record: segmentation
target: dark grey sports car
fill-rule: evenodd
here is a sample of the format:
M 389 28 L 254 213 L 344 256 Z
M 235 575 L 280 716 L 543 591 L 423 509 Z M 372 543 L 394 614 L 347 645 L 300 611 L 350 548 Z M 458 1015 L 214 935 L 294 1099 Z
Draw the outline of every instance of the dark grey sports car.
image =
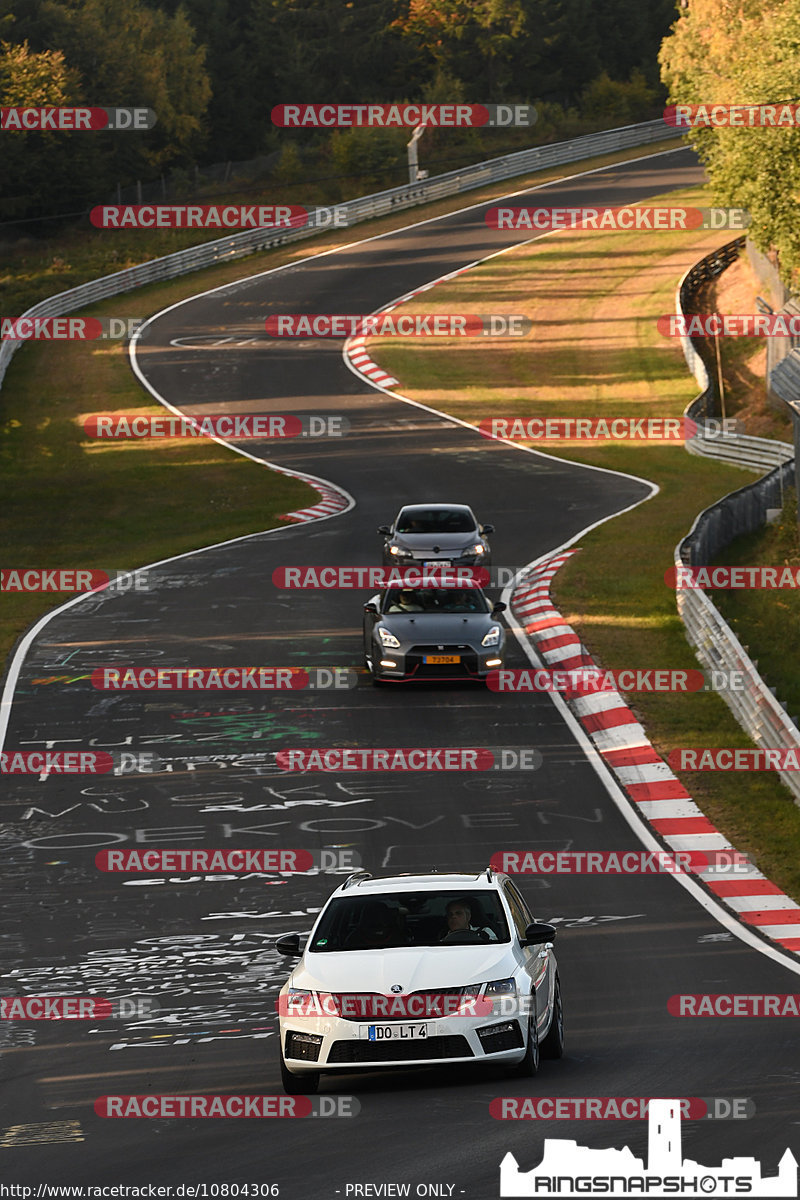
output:
M 492 604 L 478 586 L 408 587 L 398 584 L 388 587 L 364 606 L 364 655 L 374 683 L 436 679 L 461 680 L 465 679 L 484 680 L 488 672 L 502 667 L 506 632 L 497 618 L 507 607 L 501 603 Z
M 481 526 L 469 506 L 461 504 L 432 503 L 408 505 L 402 507 L 392 526 L 380 526 L 378 532 L 384 536 L 383 565 L 415 565 L 419 563 L 435 563 L 438 567 L 450 565 L 489 566 L 491 554 L 486 536 L 494 531 L 494 525 Z

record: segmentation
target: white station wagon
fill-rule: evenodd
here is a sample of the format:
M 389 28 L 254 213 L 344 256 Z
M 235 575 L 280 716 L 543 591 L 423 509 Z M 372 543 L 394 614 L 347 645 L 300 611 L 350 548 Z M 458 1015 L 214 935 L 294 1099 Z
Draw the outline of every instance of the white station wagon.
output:
M 300 959 L 278 997 L 282 1086 L 288 1094 L 316 1093 L 322 1073 L 475 1062 L 506 1063 L 517 1075 L 535 1075 L 541 1056 L 560 1059 L 564 1050 L 564 1027 L 560 985 L 553 946 L 555 927 L 537 923 L 513 881 L 489 868 L 480 874 L 403 875 L 379 879 L 362 870 L 352 875 L 332 894 L 301 948 L 301 934 L 288 932 L 276 941 L 279 953 Z

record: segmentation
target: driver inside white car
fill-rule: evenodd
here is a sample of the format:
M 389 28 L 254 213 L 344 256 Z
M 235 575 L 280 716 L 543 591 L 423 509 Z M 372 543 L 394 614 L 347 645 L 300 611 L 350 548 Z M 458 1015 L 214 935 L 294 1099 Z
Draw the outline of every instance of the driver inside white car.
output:
M 464 900 L 459 899 L 450 901 L 446 907 L 447 932 L 441 940 L 446 940 L 450 935 L 464 931 L 472 932 L 478 935 L 482 941 L 498 941 L 497 936 L 489 926 L 475 926 L 471 924 L 472 911 L 468 903 Z

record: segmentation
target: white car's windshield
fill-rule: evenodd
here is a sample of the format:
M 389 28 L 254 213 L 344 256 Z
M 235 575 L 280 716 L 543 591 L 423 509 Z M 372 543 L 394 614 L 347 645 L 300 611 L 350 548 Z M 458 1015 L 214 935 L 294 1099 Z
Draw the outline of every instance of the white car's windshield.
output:
M 495 892 L 422 891 L 418 892 L 361 895 L 334 899 L 324 914 L 307 948 L 316 953 L 410 946 L 427 946 L 509 942 L 509 930 L 499 897 Z

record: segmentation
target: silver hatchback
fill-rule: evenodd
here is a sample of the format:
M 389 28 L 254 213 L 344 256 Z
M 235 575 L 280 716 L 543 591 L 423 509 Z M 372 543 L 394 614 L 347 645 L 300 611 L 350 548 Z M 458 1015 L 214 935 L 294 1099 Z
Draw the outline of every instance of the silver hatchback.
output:
M 494 532 L 494 525 L 480 525 L 469 506 L 461 504 L 432 503 L 407 505 L 401 508 L 392 526 L 380 526 L 378 532 L 384 537 L 383 554 L 383 566 L 409 566 L 427 562 L 439 568 L 449 565 L 460 566 L 487 567 L 491 560 L 491 551 L 487 535 Z

